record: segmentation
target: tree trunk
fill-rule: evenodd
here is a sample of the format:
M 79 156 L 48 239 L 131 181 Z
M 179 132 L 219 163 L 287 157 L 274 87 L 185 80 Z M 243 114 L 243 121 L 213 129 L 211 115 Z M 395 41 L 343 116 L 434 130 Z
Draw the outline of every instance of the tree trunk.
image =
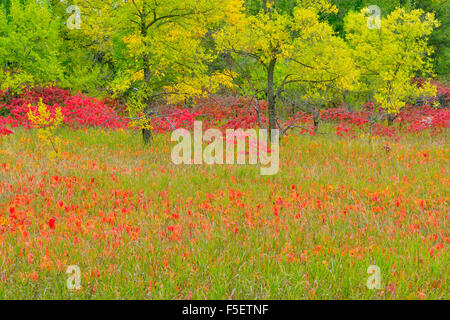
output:
M 320 117 L 320 113 L 317 107 L 318 106 L 315 106 L 313 112 L 313 118 L 314 132 L 317 132 L 319 127 Z
M 270 141 L 272 142 L 275 137 L 276 136 L 272 136 L 272 130 L 277 129 L 276 118 L 275 100 L 274 91 L 274 73 L 276 61 L 276 59 L 272 59 L 268 67 L 268 72 L 267 95 L 268 106 L 269 122 L 269 133 Z
M 145 90 L 148 90 L 150 87 L 150 81 L 151 77 L 150 68 L 149 57 L 148 53 L 144 52 L 142 56 L 144 76 L 144 79 L 146 87 Z M 144 144 L 148 144 L 152 138 L 151 130 L 142 128 L 142 133 Z M 146 116 L 150 113 L 152 106 L 152 102 L 150 97 L 147 97 L 145 101 L 146 106 L 144 109 L 144 113 Z M 147 29 L 146 24 L 144 18 L 141 17 L 141 34 L 144 39 L 147 35 Z
M 392 126 L 394 121 L 397 117 L 397 116 L 393 114 L 389 114 L 388 112 L 387 117 L 388 126 Z
M 144 53 L 143 56 L 144 79 L 147 87 L 149 87 L 150 83 L 150 73 L 149 60 L 147 54 Z M 142 134 L 144 143 L 145 144 L 149 143 L 152 138 L 152 135 L 151 130 L 143 128 L 142 130 Z M 146 106 L 144 110 L 144 113 L 146 116 L 150 113 L 152 105 L 151 107 L 152 102 L 150 98 L 148 96 L 145 101 L 146 105 Z

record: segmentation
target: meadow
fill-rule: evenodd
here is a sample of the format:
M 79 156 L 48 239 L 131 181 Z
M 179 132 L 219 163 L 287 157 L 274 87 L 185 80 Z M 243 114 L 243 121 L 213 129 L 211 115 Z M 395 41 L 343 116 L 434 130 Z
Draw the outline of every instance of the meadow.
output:
M 0 137 L 0 299 L 449 299 L 449 152 L 447 127 L 438 134 L 427 131 L 403 134 L 399 140 L 376 135 L 370 143 L 362 130 L 350 138 L 339 133 L 339 125 L 330 122 L 322 125 L 318 135 L 301 134 L 284 137 L 280 147 L 280 172 L 273 176 L 261 176 L 256 165 L 173 165 L 169 157 L 173 144 L 168 133 L 156 135 L 150 145 L 144 146 L 137 131 L 127 129 L 73 128 L 61 127 L 57 133 L 62 142 L 61 157 L 50 159 L 37 138 L 35 129 L 14 128 L 14 134 Z M 68 291 L 66 268 L 71 265 L 80 266 L 81 289 Z M 382 288 L 370 290 L 366 285 L 369 265 L 379 266 Z
M 236 303 L 208 308 L 190 300 L 252 300 L 265 302 L 252 307 L 264 308 L 260 316 L 276 315 L 268 299 L 291 300 L 404 300 L 449 300 L 450 128 L 449 44 L 450 0 L 143 0 L 123 1 L 109 0 L 65 1 L 0 0 L 0 300 L 104 300 L 182 300 L 163 310 L 192 315 L 191 306 L 237 315 L 247 305 Z M 244 136 L 252 136 L 245 150 L 239 150 Z M 234 145 L 239 156 L 228 157 Z M 271 143 L 262 140 L 269 131 Z

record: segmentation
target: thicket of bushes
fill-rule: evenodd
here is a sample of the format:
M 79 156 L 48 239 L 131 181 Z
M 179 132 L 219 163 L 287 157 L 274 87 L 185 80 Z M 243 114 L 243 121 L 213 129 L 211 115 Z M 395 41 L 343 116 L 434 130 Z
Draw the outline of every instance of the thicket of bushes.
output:
M 3 102 L 0 114 L 11 122 L 21 123 L 29 103 L 34 104 L 41 95 L 47 105 L 63 105 L 66 117 L 71 124 L 122 127 L 127 120 L 123 116 L 137 120 L 136 124 L 144 127 L 158 120 L 163 128 L 169 124 L 161 119 L 161 106 L 170 117 L 168 107 L 182 104 L 187 110 L 200 99 L 219 95 L 244 97 L 257 125 L 267 125 L 287 133 L 290 118 L 299 121 L 304 113 L 312 117 L 316 126 L 323 109 L 334 108 L 364 112 L 366 103 L 374 104 L 371 120 L 377 117 L 374 112 L 391 122 L 409 105 L 446 104 L 447 87 L 428 79 L 439 77 L 443 83 L 448 75 L 448 21 L 450 4 L 446 1 L 381 0 L 377 1 L 351 0 L 290 1 L 282 0 L 169 0 L 162 3 L 152 0 L 125 1 L 103 0 L 78 1 L 75 6 L 67 1 L 2 0 L 0 19 L 0 86 Z M 364 11 L 368 5 L 377 5 L 381 13 L 380 27 L 371 12 Z M 108 107 L 114 100 L 115 108 L 123 106 L 118 115 Z M 423 79 L 419 86 L 414 77 Z M 244 126 L 248 119 L 239 119 Z M 263 101 L 267 102 L 267 108 L 261 107 Z M 184 111 L 194 115 L 194 110 Z

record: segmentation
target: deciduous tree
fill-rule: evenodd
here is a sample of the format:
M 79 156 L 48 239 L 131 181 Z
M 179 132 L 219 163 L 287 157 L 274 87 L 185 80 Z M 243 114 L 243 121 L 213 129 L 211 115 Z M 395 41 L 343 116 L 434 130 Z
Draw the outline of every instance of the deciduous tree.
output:
M 132 98 L 129 104 L 130 117 L 136 118 L 143 131 L 144 141 L 148 142 L 151 136 L 149 120 L 155 115 L 154 104 L 162 99 L 167 103 L 179 102 L 187 98 L 201 96 L 214 91 L 221 85 L 227 85 L 227 78 L 218 72 L 214 73 L 209 72 L 208 64 L 214 60 L 215 52 L 204 45 L 204 41 L 213 28 L 218 24 L 221 18 L 221 8 L 227 7 L 227 1 L 209 0 L 188 0 L 184 1 L 172 0 L 160 1 L 156 0 L 102 1 L 89 0 L 81 3 L 86 16 L 86 33 L 100 35 L 102 42 L 110 43 L 113 47 L 113 57 L 117 70 L 117 75 L 111 87 L 116 94 L 129 93 Z M 139 116 L 144 113 L 144 117 Z
M 252 59 L 263 68 L 264 78 L 251 79 L 257 81 L 262 81 L 268 104 L 269 129 L 281 129 L 282 134 L 287 129 L 280 126 L 277 120 L 277 101 L 283 91 L 287 86 L 300 85 L 304 88 L 303 98 L 312 98 L 329 90 L 333 90 L 337 88 L 351 90 L 357 78 L 357 72 L 353 64 L 349 49 L 343 39 L 337 37 L 329 24 L 320 20 L 319 14 L 330 14 L 336 12 L 336 8 L 327 1 L 297 1 L 296 6 L 277 6 L 278 1 L 262 1 L 261 10 L 256 14 L 251 14 L 243 1 L 235 0 L 234 10 L 227 15 L 227 26 L 216 35 L 219 50 L 226 52 L 235 61 L 240 57 L 247 57 Z
M 61 80 L 63 75 L 60 60 L 61 41 L 58 34 L 59 30 L 58 21 L 52 14 L 46 2 L 29 1 L 24 4 L 18 0 L 12 0 L 6 12 L 5 7 L 0 8 L 0 89 L 18 91 L 26 84 L 42 84 Z
M 434 50 L 427 45 L 428 38 L 433 30 L 438 24 L 432 13 L 426 13 L 421 10 L 408 11 L 404 9 L 397 9 L 381 21 L 380 28 L 368 28 L 366 23 L 367 19 L 363 10 L 359 13 L 351 13 L 346 18 L 345 24 L 346 38 L 352 49 L 352 55 L 360 71 L 360 80 L 355 91 L 362 93 L 362 100 L 374 102 L 383 111 L 388 114 L 391 122 L 395 114 L 409 102 L 421 96 L 432 96 L 436 94 L 435 89 L 429 82 L 420 87 L 410 80 L 416 76 L 426 77 L 432 75 L 432 63 L 430 56 Z

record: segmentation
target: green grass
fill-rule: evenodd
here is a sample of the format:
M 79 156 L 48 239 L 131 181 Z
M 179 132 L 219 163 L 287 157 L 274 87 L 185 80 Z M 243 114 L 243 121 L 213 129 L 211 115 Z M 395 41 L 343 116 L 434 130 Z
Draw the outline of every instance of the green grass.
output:
M 449 188 L 447 131 L 438 137 L 425 133 L 405 136 L 397 143 L 379 137 L 370 144 L 363 138 L 351 139 L 336 137 L 334 126 L 326 124 L 318 136 L 294 136 L 282 141 L 280 152 L 280 172 L 273 176 L 260 176 L 259 165 L 173 165 L 169 157 L 174 144 L 168 135 L 158 135 L 150 146 L 142 146 L 139 134 L 131 131 L 79 130 L 61 129 L 59 134 L 63 142 L 63 156 L 52 161 L 40 146 L 33 131 L 16 130 L 15 134 L 0 139 L 0 298 L 9 299 L 344 299 L 448 299 Z M 71 291 L 66 286 L 68 265 L 79 265 L 82 275 L 80 291 Z M 366 287 L 367 269 L 372 264 L 381 268 L 382 290 L 370 290 Z M 56 228 L 51 230 L 47 223 L 54 216 Z M 52 176 L 65 177 L 65 181 L 55 181 Z M 9 217 L 13 206 L 17 217 Z

